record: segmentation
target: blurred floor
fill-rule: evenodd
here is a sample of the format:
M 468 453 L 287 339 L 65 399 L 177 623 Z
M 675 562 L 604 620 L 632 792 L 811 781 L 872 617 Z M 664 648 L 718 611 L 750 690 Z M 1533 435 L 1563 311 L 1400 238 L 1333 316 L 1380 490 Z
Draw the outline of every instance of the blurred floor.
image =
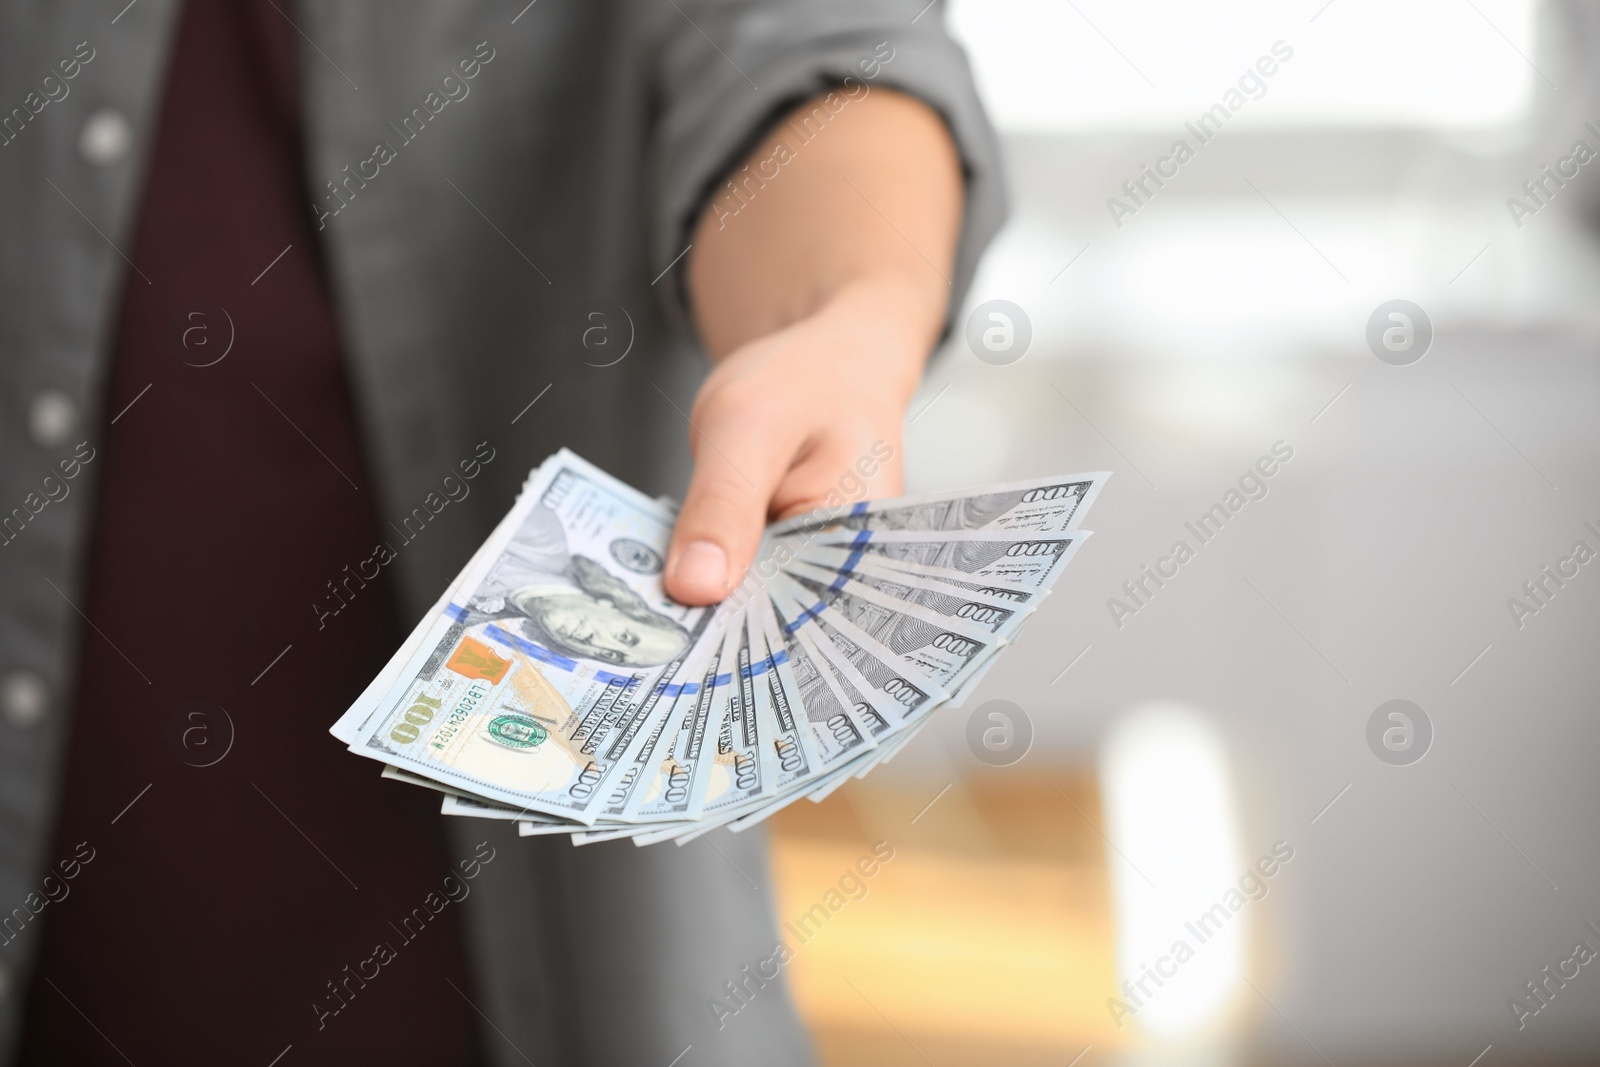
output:
M 1113 983 L 1114 936 L 1096 779 L 1082 772 L 1028 773 L 1014 767 L 1002 774 L 961 777 L 944 792 L 869 780 L 852 782 L 821 804 L 797 803 L 775 817 L 770 831 L 780 921 L 795 924 L 817 904 L 838 906 L 819 930 L 808 927 L 789 970 L 797 1004 L 828 1067 L 856 1067 L 1066 1064 L 1088 1045 L 1104 1050 L 1118 1041 L 1103 1008 Z M 870 879 L 827 897 L 877 844 L 879 856 L 894 851 Z M 784 931 L 791 946 L 800 942 L 792 930 Z

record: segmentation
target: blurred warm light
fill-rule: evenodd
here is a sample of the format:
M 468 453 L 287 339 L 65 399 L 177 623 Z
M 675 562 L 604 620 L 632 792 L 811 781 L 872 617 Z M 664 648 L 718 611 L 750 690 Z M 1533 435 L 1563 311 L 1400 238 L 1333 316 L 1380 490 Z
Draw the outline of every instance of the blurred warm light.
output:
M 828 1067 L 992 1067 L 1061 1067 L 1089 1045 L 1101 1054 L 1125 1042 L 1103 1011 L 1114 980 L 1112 928 L 1096 782 L 1089 773 L 1055 768 L 1044 775 L 1017 770 L 959 779 L 915 823 L 911 822 L 943 786 L 897 782 L 892 776 L 851 782 L 819 805 L 796 804 L 771 819 L 772 864 L 780 922 L 804 916 L 879 839 L 894 848 L 861 899 L 846 903 L 818 934 L 801 944 L 787 970 L 797 1004 Z
M 1540 76 L 1522 56 L 1535 54 L 1536 0 L 1482 0 L 1476 4 L 1431 0 L 1397 4 L 1383 0 L 1334 0 L 1310 0 L 1290 5 L 1270 0 L 1217 0 L 1201 5 L 1179 0 L 1150 0 L 1133 6 L 1101 0 L 953 0 L 947 22 L 975 57 L 980 87 L 999 125 L 1008 132 L 1052 133 L 1173 127 L 1214 103 L 1274 42 L 1282 39 L 1294 55 L 1271 79 L 1267 92 L 1241 109 L 1239 122 L 1260 126 L 1370 126 L 1486 129 L 1514 124 L 1528 114 Z
M 1064 903 L 1080 894 L 1077 871 L 1055 862 L 992 856 L 979 863 L 967 857 L 908 849 L 896 857 L 873 890 L 887 900 L 900 894 L 897 906 L 857 910 L 867 919 L 844 923 L 798 953 L 793 972 L 809 1015 L 860 1030 L 881 1025 L 883 1016 L 938 1038 L 980 1037 L 1046 1045 L 1068 1025 L 1094 1030 L 1105 1022 L 1095 1013 L 1104 978 L 1063 948 L 1105 937 Z M 814 902 L 788 887 L 835 877 L 858 857 L 849 847 L 830 842 L 783 842 L 775 854 L 785 892 L 780 900 L 800 914 Z M 829 966 L 848 977 L 861 992 L 842 981 L 815 980 Z M 973 907 L 977 901 L 1006 906 Z
M 1243 867 L 1225 748 L 1208 720 L 1180 704 L 1154 703 L 1138 706 L 1113 725 L 1101 749 L 1100 768 L 1108 837 L 1124 855 L 1109 857 L 1117 928 L 1117 965 L 1125 1003 L 1133 1012 L 1121 1020 L 1163 1040 L 1186 1037 L 1218 1020 L 1241 987 L 1248 921 L 1247 907 L 1199 938 L 1192 927 L 1238 879 Z M 1188 945 L 1193 955 L 1181 962 L 1170 962 L 1179 941 Z M 1157 967 L 1172 974 L 1158 979 L 1148 977 Z

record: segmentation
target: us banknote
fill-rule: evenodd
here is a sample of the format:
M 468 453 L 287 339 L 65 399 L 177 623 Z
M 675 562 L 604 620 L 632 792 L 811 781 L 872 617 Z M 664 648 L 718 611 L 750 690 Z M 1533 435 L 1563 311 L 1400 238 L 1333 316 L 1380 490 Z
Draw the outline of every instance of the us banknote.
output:
M 1110 475 L 1105 471 L 1088 474 L 1016 482 L 953 495 L 930 494 L 879 501 L 863 501 L 837 513 L 801 515 L 774 525 L 769 533 L 775 537 L 799 538 L 820 533 L 871 530 L 958 531 L 987 531 L 1055 533 L 1070 531 L 1081 514 L 1085 513 Z
M 592 824 L 613 778 L 649 736 L 648 724 L 668 696 L 712 613 L 674 603 L 665 594 L 660 575 L 671 528 L 671 512 L 565 452 L 547 463 L 454 591 L 457 597 L 435 618 L 353 748 L 359 753 L 488 799 Z
M 744 830 L 801 799 L 818 800 L 903 750 L 937 708 L 972 691 L 1039 606 L 1088 534 L 1079 524 L 1107 478 L 1103 473 L 1040 479 L 963 492 L 863 502 L 838 512 L 807 515 L 768 528 L 759 562 L 731 599 L 710 609 L 677 604 L 665 594 L 662 575 L 677 505 L 638 493 L 566 451 L 532 471 L 514 506 L 331 731 L 357 753 L 381 762 L 386 778 L 436 791 L 445 814 L 514 822 L 523 836 L 567 835 L 576 843 L 690 841 L 718 826 Z
M 1047 590 L 1089 533 L 1082 530 L 1052 535 L 1004 535 L 903 531 L 863 531 L 852 535 L 846 531 L 817 535 L 817 545 L 847 549 L 853 559 L 873 558 L 893 568 L 917 575 L 975 581 L 986 587 L 1010 587 L 1025 591 Z

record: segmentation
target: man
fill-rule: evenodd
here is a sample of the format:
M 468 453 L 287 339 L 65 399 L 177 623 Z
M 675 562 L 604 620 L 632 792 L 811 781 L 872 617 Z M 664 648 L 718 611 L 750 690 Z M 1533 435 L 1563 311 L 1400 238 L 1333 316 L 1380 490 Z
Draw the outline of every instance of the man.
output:
M 502 512 L 527 469 L 562 444 L 634 483 L 665 488 L 673 471 L 653 442 L 687 432 L 696 464 L 663 573 L 673 596 L 696 605 L 722 597 L 750 561 L 763 522 L 819 497 L 877 441 L 897 447 L 906 399 L 1002 210 L 992 141 L 959 53 L 920 1 L 641 0 L 287 5 L 281 0 L 4 0 L 0 9 L 0 688 L 0 1044 L 28 1063 L 806 1063 L 810 1055 L 781 983 L 745 977 L 775 938 L 759 838 L 722 835 L 681 849 L 519 840 L 501 824 L 438 817 L 430 794 L 373 776 L 325 733 Z M 238 733 L 192 760 L 196 701 Z M 692 401 L 696 340 L 717 364 Z M 458 472 L 480 492 L 438 494 Z M 739 1000 L 735 1016 L 707 1012 L 712 997 Z M 440 879 L 472 878 L 460 902 Z M 872 491 L 898 489 L 896 461 Z

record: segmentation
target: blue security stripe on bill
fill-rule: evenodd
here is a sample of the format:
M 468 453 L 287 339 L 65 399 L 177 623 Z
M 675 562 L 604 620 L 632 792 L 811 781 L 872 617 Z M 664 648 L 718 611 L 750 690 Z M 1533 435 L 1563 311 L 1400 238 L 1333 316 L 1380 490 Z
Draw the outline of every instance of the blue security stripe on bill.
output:
M 741 677 L 753 678 L 763 675 L 770 669 L 775 669 L 778 664 L 788 663 L 788 654 L 786 650 L 773 655 L 770 654 L 751 664 L 740 668 Z
M 865 545 L 871 541 L 873 532 L 869 530 L 860 532 L 846 544 L 852 549 L 846 560 L 835 569 L 838 577 L 828 588 L 833 591 L 841 591 L 855 573 L 855 566 L 865 557 Z M 810 618 L 816 617 L 816 613 L 825 607 L 820 600 L 816 608 L 808 610 L 786 628 L 791 633 Z M 863 502 L 857 507 L 864 511 L 866 506 Z M 843 545 L 836 547 L 847 547 Z
M 491 623 L 485 630 L 485 635 L 505 646 L 516 649 L 541 662 L 568 672 L 578 669 L 578 661 L 560 655 L 526 639 L 510 633 Z M 631 685 L 639 679 L 634 675 L 621 675 L 596 668 L 594 675 L 595 679 L 607 685 Z

